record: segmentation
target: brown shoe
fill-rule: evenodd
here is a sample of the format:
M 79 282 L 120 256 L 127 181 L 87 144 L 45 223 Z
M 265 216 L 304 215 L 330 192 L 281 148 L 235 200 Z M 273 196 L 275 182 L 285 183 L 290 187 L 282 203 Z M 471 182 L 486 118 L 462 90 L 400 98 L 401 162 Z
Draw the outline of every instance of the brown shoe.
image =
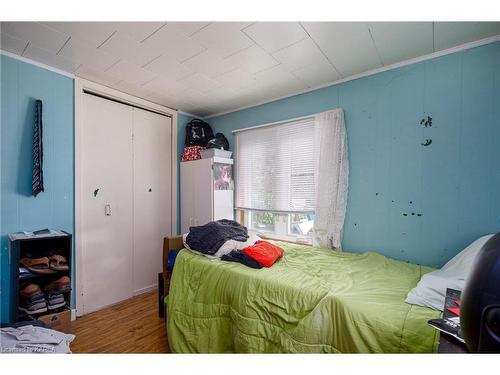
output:
M 60 255 L 53 255 L 49 257 L 50 264 L 49 265 L 50 269 L 57 271 L 65 271 L 69 270 L 69 265 L 68 267 L 67 261 L 65 257 Z
M 49 266 L 49 259 L 46 257 L 41 257 L 43 258 L 38 258 L 34 259 L 30 258 L 24 258 L 20 259 L 20 264 L 27 268 L 32 272 L 36 274 L 53 274 L 57 272 L 55 271 L 50 269 Z
M 37 314 L 42 313 L 47 311 L 47 303 L 41 290 L 39 286 L 35 284 L 26 284 L 19 292 L 19 305 L 18 307 L 20 311 L 28 315 Z
M 29 284 L 19 291 L 19 296 L 24 299 L 28 299 L 37 294 L 42 294 L 42 291 L 38 285 L 34 284 Z
M 22 287 L 22 288 L 19 292 L 20 301 L 26 301 L 26 302 L 35 300 L 39 299 L 43 299 L 44 296 L 39 286 L 35 284 L 27 284 L 26 286 Z
M 71 282 L 69 277 L 67 276 L 63 276 L 53 281 L 45 286 L 45 291 L 52 294 L 61 293 L 66 293 L 70 291 L 71 289 Z

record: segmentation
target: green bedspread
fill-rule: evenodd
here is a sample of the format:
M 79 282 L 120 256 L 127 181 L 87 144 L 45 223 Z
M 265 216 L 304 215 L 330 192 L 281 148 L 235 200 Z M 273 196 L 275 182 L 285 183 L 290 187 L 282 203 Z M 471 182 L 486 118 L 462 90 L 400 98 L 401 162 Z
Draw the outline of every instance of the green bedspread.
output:
M 257 270 L 235 263 L 209 259 L 184 249 L 178 255 L 171 280 L 168 307 L 168 336 L 171 350 L 178 353 L 197 352 L 208 353 L 241 352 L 266 353 L 271 352 L 388 353 L 436 352 L 438 333 L 425 322 L 440 316 L 440 312 L 404 303 L 408 292 L 430 268 L 393 260 L 373 252 L 361 254 L 341 253 L 330 250 L 276 242 L 285 249 L 285 256 L 272 267 Z

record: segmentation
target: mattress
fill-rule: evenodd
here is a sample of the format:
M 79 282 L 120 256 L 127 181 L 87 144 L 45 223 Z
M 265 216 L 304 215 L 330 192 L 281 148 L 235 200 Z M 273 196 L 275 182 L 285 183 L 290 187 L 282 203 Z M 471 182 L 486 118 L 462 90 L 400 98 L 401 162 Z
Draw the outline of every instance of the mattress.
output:
M 285 256 L 270 268 L 252 269 L 241 264 L 210 259 L 185 249 L 178 254 L 172 276 L 168 301 L 167 330 L 170 349 L 177 353 L 429 353 L 437 351 L 438 333 L 428 325 L 427 320 L 440 317 L 440 311 L 404 303 L 408 292 L 415 286 L 423 274 L 432 271 L 431 268 L 390 259 L 374 252 L 358 254 L 280 242 L 274 242 L 285 249 Z

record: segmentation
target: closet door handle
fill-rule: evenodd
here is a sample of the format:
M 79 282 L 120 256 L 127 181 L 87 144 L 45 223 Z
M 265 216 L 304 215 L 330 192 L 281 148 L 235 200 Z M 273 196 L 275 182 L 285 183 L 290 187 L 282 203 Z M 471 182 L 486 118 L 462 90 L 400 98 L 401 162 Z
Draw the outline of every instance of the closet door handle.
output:
M 111 216 L 111 208 L 110 204 L 106 204 L 105 207 L 104 212 L 105 216 Z

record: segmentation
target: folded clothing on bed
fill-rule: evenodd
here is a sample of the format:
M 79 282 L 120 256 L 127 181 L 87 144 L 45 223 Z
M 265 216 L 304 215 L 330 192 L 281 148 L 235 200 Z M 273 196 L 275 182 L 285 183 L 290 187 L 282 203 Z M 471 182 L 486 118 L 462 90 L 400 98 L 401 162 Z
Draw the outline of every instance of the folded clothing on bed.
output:
M 211 259 L 220 259 L 224 255 L 231 253 L 233 251 L 242 250 L 246 247 L 253 245 L 256 241 L 261 238 L 252 232 L 248 232 L 249 238 L 244 242 L 232 240 L 227 240 L 213 255 L 205 253 L 200 252 L 193 249 L 188 245 L 186 240 L 188 233 L 182 235 L 183 243 L 184 247 L 187 249 Z
M 186 237 L 186 242 L 189 248 L 204 254 L 213 255 L 223 246 L 226 241 L 231 240 L 239 241 L 243 242 L 247 241 L 249 237 L 248 232 L 246 227 L 232 220 L 222 219 L 223 220 L 213 221 L 203 225 L 190 227 L 190 231 Z
M 275 262 L 283 256 L 284 250 L 280 247 L 271 243 L 266 241 L 257 240 L 254 245 L 247 247 L 243 249 L 243 253 L 249 257 L 256 261 L 263 266 L 268 268 L 272 266 Z
M 237 250 L 234 250 L 228 254 L 223 255 L 220 260 L 235 262 L 240 263 L 247 266 L 251 268 L 258 269 L 263 268 L 263 266 L 258 262 L 245 254 L 241 251 Z

